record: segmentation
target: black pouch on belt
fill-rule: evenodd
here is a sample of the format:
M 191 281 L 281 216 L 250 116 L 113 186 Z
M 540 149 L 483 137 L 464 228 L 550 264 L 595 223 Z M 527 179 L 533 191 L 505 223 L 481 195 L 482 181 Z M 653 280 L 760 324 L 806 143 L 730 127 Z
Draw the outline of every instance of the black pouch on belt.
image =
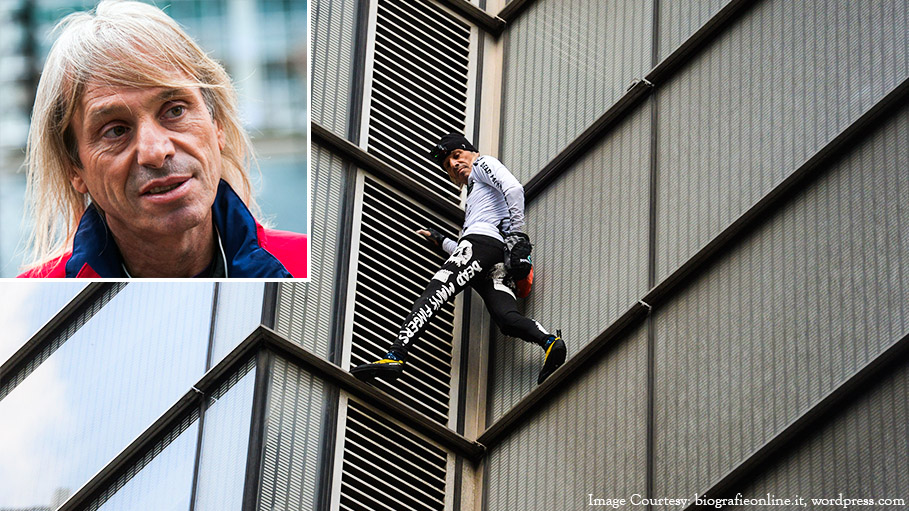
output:
M 531 272 L 532 264 L 530 256 L 533 248 L 528 236 L 522 232 L 511 232 L 504 235 L 505 243 L 505 268 L 507 272 L 515 282 L 523 279 Z

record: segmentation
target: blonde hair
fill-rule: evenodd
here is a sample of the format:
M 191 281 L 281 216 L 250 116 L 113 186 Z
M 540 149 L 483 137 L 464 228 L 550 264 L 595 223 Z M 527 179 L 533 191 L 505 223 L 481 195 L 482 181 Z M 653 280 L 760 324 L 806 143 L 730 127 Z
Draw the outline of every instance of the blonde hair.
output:
M 212 116 L 224 133 L 226 142 L 222 151 L 222 176 L 254 212 L 258 213 L 247 169 L 254 163 L 250 139 L 239 119 L 236 93 L 229 77 L 221 65 L 212 59 L 166 14 L 156 7 L 138 2 L 103 0 L 93 11 L 74 13 L 65 18 L 54 28 L 61 33 L 49 52 L 38 86 L 27 143 L 27 210 L 34 224 L 28 243 L 29 261 L 25 266 L 33 267 L 64 254 L 71 243 L 82 215 L 91 199 L 75 190 L 70 181 L 73 167 L 81 167 L 70 124 L 89 80 L 111 85 L 131 87 L 198 87 Z

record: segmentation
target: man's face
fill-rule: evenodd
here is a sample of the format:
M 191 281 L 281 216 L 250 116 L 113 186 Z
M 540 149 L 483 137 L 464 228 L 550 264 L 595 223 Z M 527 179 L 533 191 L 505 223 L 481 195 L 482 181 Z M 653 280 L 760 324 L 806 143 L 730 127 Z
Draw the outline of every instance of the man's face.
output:
M 463 186 L 467 181 L 472 169 L 473 162 L 476 158 L 476 153 L 460 149 L 454 149 L 447 157 L 445 161 L 445 168 L 458 184 Z
M 210 221 L 211 209 L 221 174 L 221 152 L 225 143 L 224 132 L 213 119 L 198 88 L 132 88 L 89 83 L 74 116 L 71 127 L 76 140 L 81 168 L 74 167 L 71 181 L 77 192 L 90 194 L 94 202 L 103 209 L 108 224 L 115 234 L 126 233 L 146 239 L 163 236 L 174 236 Z

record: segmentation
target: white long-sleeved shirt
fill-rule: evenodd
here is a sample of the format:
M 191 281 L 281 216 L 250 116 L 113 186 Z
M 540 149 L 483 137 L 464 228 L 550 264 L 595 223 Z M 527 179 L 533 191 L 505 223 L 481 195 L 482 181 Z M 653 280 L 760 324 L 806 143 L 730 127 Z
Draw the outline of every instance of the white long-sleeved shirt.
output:
M 523 186 L 499 160 L 491 156 L 484 155 L 477 158 L 474 162 L 467 183 L 468 190 L 465 208 L 465 218 L 461 235 L 478 234 L 489 236 L 504 241 L 499 229 L 499 224 L 505 232 L 524 231 L 524 193 Z M 443 243 L 443 249 L 450 254 L 455 250 L 457 244 L 454 240 L 446 239 Z

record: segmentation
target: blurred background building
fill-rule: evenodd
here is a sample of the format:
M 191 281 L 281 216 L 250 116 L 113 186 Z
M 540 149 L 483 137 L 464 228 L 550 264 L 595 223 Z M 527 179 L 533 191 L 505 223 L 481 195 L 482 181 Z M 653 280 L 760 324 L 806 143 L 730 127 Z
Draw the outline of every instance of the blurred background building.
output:
M 67 494 L 63 509 L 494 511 L 607 509 L 594 500 L 682 498 L 805 498 L 808 506 L 728 505 L 729 509 L 819 509 L 808 498 L 873 498 L 863 509 L 905 510 L 909 491 L 909 214 L 909 4 L 906 0 L 807 2 L 783 0 L 638 1 L 605 0 L 319 0 L 312 2 L 312 280 L 307 283 L 127 283 L 3 288 L 0 384 L 0 486 L 0 509 L 45 506 Z M 499 334 L 476 295 L 463 293 L 432 324 L 411 355 L 405 375 L 392 385 L 363 386 L 345 370 L 384 353 L 409 308 L 444 259 L 412 231 L 429 225 L 453 234 L 463 217 L 463 198 L 424 154 L 440 134 L 460 130 L 502 161 L 525 183 L 527 224 L 535 248 L 535 289 L 521 305 L 528 314 L 562 330 L 570 348 L 567 364 L 539 387 L 540 349 Z M 617 509 L 691 510 L 705 507 L 666 501 Z
M 252 171 L 263 212 L 276 228 L 307 233 L 307 81 L 307 0 L 148 0 L 169 14 L 207 51 L 224 66 L 236 84 L 240 98 L 241 114 L 252 137 L 261 170 L 261 179 Z M 93 0 L 4 0 L 0 5 L 0 277 L 15 276 L 22 261 L 22 242 L 26 227 L 21 223 L 25 178 L 22 165 L 32 105 L 43 62 L 53 43 L 52 29 L 66 14 L 92 8 L 97 2 Z

